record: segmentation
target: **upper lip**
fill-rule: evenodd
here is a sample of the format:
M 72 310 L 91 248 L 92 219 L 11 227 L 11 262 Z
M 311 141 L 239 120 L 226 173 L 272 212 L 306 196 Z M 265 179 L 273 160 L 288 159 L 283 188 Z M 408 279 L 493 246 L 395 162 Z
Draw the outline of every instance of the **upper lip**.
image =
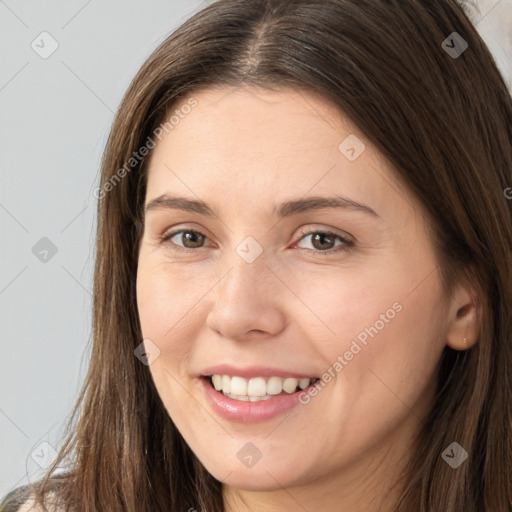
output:
M 272 367 L 260 366 L 237 367 L 227 364 L 222 364 L 206 368 L 200 372 L 200 375 L 206 377 L 213 375 L 220 375 L 237 376 L 245 378 L 262 377 L 270 377 L 275 376 L 283 378 L 295 378 L 299 379 L 304 378 L 316 378 L 314 373 L 303 373 Z

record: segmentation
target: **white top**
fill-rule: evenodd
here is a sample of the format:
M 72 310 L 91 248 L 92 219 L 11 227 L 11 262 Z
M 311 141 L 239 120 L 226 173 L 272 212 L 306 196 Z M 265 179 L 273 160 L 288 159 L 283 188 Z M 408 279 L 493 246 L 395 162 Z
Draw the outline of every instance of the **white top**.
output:
M 8 502 L 2 510 L 5 512 L 43 512 L 41 505 L 35 505 L 34 493 L 32 493 L 25 497 L 28 491 L 28 486 L 22 486 L 17 488 L 2 499 Z M 50 512 L 58 512 L 58 509 L 52 507 L 51 503 L 47 503 L 47 507 Z M 49 500 L 55 493 L 51 492 L 48 495 Z

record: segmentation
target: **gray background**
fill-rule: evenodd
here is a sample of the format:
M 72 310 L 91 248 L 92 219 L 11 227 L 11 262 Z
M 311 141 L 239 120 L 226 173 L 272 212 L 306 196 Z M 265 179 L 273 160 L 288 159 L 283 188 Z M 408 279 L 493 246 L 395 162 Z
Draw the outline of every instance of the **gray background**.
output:
M 96 200 L 92 193 L 98 184 L 100 159 L 115 111 L 131 79 L 147 56 L 177 26 L 212 0 L 155 0 L 148 2 L 129 0 L 82 0 L 78 1 L 0 0 L 0 158 L 0 226 L 1 240 L 0 299 L 1 378 L 0 397 L 0 497 L 16 486 L 40 477 L 60 442 L 64 423 L 75 401 L 87 369 L 90 332 L 92 277 L 96 220 Z M 481 0 L 481 13 L 472 12 L 472 18 L 493 52 L 512 92 L 512 0 Z M 59 46 L 49 57 L 52 44 Z
M 96 218 L 96 200 L 92 193 L 98 184 L 100 159 L 115 111 L 134 74 L 155 47 L 177 26 L 207 3 L 199 0 L 163 1 L 106 0 L 76 1 L 5 0 L 0 2 L 0 154 L 1 161 L 0 196 L 1 267 L 0 274 L 0 341 L 3 355 L 0 359 L 0 497 L 16 486 L 40 476 L 52 453 L 48 445 L 38 445 L 44 440 L 57 449 L 64 422 L 74 403 L 87 368 L 89 349 L 92 280 Z M 45 30 L 58 42 L 58 49 L 45 60 L 31 48 L 32 40 L 40 51 L 51 49 L 49 36 L 38 37 Z M 57 254 L 47 253 L 43 237 L 48 238 L 57 248 Z

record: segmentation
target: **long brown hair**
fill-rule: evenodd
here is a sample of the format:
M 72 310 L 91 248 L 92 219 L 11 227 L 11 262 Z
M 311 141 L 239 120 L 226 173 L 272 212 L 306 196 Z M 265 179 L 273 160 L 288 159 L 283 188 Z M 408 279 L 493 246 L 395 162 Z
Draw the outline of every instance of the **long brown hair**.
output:
M 147 366 L 134 357 L 134 350 L 142 341 L 136 301 L 136 278 L 147 174 L 147 157 L 125 166 L 154 133 L 179 99 L 211 86 L 293 87 L 317 93 L 347 115 L 390 161 L 430 215 L 432 234 L 447 291 L 458 281 L 472 282 L 481 306 L 481 330 L 477 345 L 466 351 L 445 350 L 441 359 L 437 396 L 433 409 L 425 422 L 407 473 L 406 484 L 396 510 L 411 512 L 503 512 L 512 510 L 512 274 L 512 205 L 504 191 L 512 185 L 512 101 L 489 50 L 456 0 L 219 0 L 189 19 L 154 51 L 133 80 L 117 112 L 103 158 L 98 209 L 97 252 L 94 278 L 93 343 L 88 376 L 69 424 L 70 431 L 57 460 L 37 487 L 40 499 L 50 488 L 67 509 L 85 512 L 223 511 L 222 484 L 208 473 L 183 440 L 161 402 Z M 469 460 L 454 471 L 441 457 L 442 451 L 456 439 L 469 454 Z M 469 44 L 459 56 L 450 54 L 443 42 L 456 31 Z M 57 463 L 69 467 L 65 476 L 53 474 Z

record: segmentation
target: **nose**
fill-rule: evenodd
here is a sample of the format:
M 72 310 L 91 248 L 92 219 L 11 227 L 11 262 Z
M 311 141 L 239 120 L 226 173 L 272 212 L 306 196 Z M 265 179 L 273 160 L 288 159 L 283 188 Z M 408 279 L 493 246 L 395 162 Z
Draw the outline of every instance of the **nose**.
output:
M 207 326 L 224 338 L 238 340 L 275 337 L 286 327 L 286 318 L 282 308 L 286 290 L 284 285 L 276 276 L 269 266 L 264 253 L 259 256 L 255 261 L 249 263 L 234 253 L 233 257 L 229 258 L 227 271 L 212 291 L 213 302 L 206 321 Z

